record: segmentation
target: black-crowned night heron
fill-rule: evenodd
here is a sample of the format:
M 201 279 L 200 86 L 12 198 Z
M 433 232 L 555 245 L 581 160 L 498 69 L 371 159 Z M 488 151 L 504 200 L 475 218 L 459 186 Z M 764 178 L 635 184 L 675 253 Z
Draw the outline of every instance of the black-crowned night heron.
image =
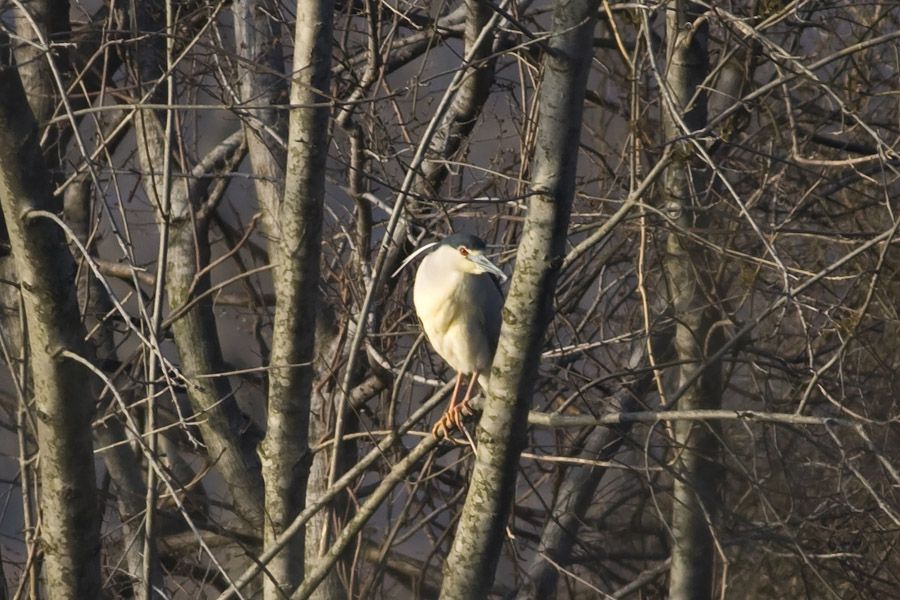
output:
M 462 430 L 462 414 L 472 414 L 470 401 L 476 380 L 485 390 L 500 331 L 503 297 L 496 276 L 501 282 L 506 280 L 507 276 L 484 255 L 486 243 L 474 235 L 457 233 L 420 248 L 405 261 L 401 269 L 422 252 L 434 248 L 422 261 L 416 273 L 413 297 L 416 312 L 428 339 L 435 350 L 458 374 L 448 409 L 432 428 L 433 435 L 446 435 L 452 425 Z M 471 376 L 462 402 L 457 402 L 463 379 L 466 375 Z

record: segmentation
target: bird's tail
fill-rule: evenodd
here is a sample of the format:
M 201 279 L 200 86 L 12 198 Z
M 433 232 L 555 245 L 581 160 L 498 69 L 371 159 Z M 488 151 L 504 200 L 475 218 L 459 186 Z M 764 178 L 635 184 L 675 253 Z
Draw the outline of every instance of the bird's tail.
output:
M 490 378 L 490 372 L 486 373 L 479 373 L 478 379 L 479 387 L 480 385 L 482 395 L 486 396 L 489 382 Z

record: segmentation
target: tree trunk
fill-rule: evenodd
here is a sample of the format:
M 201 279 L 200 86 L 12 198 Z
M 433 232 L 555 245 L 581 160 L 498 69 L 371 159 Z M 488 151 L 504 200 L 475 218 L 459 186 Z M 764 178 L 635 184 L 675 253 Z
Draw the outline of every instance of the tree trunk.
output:
M 447 161 L 455 157 L 473 130 L 488 97 L 494 78 L 494 60 L 486 60 L 492 52 L 492 46 L 485 42 L 476 48 L 475 43 L 482 30 L 487 24 L 493 12 L 487 3 L 482 0 L 466 0 L 465 45 L 467 53 L 472 53 L 470 64 L 477 65 L 461 86 L 431 143 L 425 160 L 422 164 L 421 175 L 416 179 L 413 190 L 417 196 L 433 198 L 438 195 L 448 173 Z
M 241 100 L 255 106 L 245 111 L 248 117 L 244 122 L 251 166 L 256 176 L 253 180 L 258 200 L 268 213 L 275 215 L 284 193 L 284 169 L 286 154 L 284 147 L 287 136 L 286 110 L 260 106 L 285 104 L 288 92 L 283 73 L 284 69 L 281 38 L 283 34 L 279 22 L 275 17 L 278 13 L 278 3 L 271 0 L 236 0 L 233 5 L 236 50 L 241 59 L 237 63 Z M 268 217 L 264 223 L 268 227 L 275 224 Z
M 288 93 L 285 77 L 277 75 L 284 72 L 281 24 L 275 17 L 277 5 L 269 0 L 237 0 L 233 8 L 237 49 L 243 59 L 238 64 L 242 100 L 252 104 L 285 104 Z M 264 211 L 264 225 L 269 233 L 269 255 L 273 257 L 280 254 L 279 214 L 284 192 L 285 145 L 287 138 L 287 110 L 259 107 L 246 110 L 249 117 L 244 123 L 248 136 L 250 162 L 255 176 L 254 183 L 258 200 Z M 308 521 L 305 530 L 305 542 L 296 541 L 290 554 L 296 558 L 301 549 L 305 555 L 301 568 L 295 568 L 295 584 L 320 557 L 319 543 L 322 539 L 330 516 L 330 510 L 321 510 Z M 317 440 L 326 436 L 333 425 L 332 399 L 319 385 L 313 385 L 310 400 L 309 439 Z M 303 505 L 316 501 L 328 486 L 329 452 L 319 452 L 312 458 Z M 344 593 L 336 570 L 331 570 L 313 594 L 314 600 L 343 597 Z M 316 363 L 329 363 L 333 358 L 330 342 L 322 343 L 319 327 L 316 334 Z M 275 277 L 274 287 L 282 290 L 285 301 L 290 301 L 290 282 Z M 281 345 L 281 352 L 289 351 L 282 342 L 274 341 L 275 336 L 294 336 L 287 328 L 282 328 L 279 334 L 273 335 L 273 345 Z M 283 387 L 278 393 L 287 398 L 295 394 Z
M 171 328 L 193 411 L 205 415 L 199 425 L 209 455 L 227 483 L 233 496 L 235 510 L 254 531 L 261 528 L 263 520 L 262 482 L 253 436 L 235 399 L 228 377 L 207 378 L 202 376 L 222 372 L 222 355 L 211 298 L 207 295 L 172 322 Z M 192 172 L 192 179 L 181 179 L 178 186 L 168 185 L 163 167 L 171 157 L 171 145 L 156 114 L 151 111 L 138 111 L 135 116 L 135 129 L 139 162 L 146 174 L 144 183 L 148 196 L 156 207 L 160 230 L 168 229 L 160 239 L 167 239 L 165 289 L 169 311 L 175 311 L 210 287 L 209 271 L 197 277 L 209 263 L 208 223 L 197 214 L 204 186 L 208 186 L 218 163 L 237 150 L 238 140 L 234 136 L 218 145 Z M 166 64 L 164 51 L 158 43 L 161 37 L 154 36 L 136 50 L 132 63 L 133 74 L 142 90 L 160 77 Z M 166 13 L 163 7 L 148 2 L 137 5 L 136 23 L 143 32 L 161 30 L 160 17 Z M 157 92 L 166 86 L 159 85 L 154 99 L 164 101 Z
M 333 394 L 326 393 L 324 381 L 341 349 L 339 330 L 334 313 L 323 306 L 319 306 L 316 330 L 316 354 L 315 367 L 320 378 L 316 382 L 311 398 L 309 434 L 310 443 L 319 443 L 330 437 L 334 430 L 335 416 L 335 404 Z M 318 511 L 307 523 L 305 533 L 305 572 L 315 569 L 330 546 L 334 536 L 328 532 L 338 529 L 335 517 L 345 512 L 347 506 L 346 495 L 333 500 L 328 508 Z M 325 495 L 329 487 L 330 452 L 319 451 L 312 458 L 306 496 L 306 505 L 313 504 Z M 311 600 L 342 600 L 347 596 L 337 567 L 329 570 L 310 596 Z M 357 459 L 345 445 L 341 454 L 342 458 L 336 478 L 344 471 L 349 461 Z
M 253 435 L 247 435 L 246 418 L 241 412 L 227 377 L 208 378 L 203 375 L 222 372 L 222 353 L 214 318 L 211 299 L 208 295 L 172 321 L 171 328 L 193 410 L 206 416 L 198 423 L 209 454 L 227 482 L 234 498 L 235 510 L 253 530 L 262 524 L 262 489 L 258 459 L 255 455 Z M 190 191 L 185 186 L 171 191 L 168 210 L 158 203 L 160 228 L 168 228 L 168 244 L 165 269 L 165 289 L 169 310 L 174 312 L 208 289 L 210 284 L 208 271 L 199 278 L 198 274 L 209 262 L 208 224 L 195 217 Z M 162 165 L 167 144 L 161 126 L 152 113 L 140 111 L 136 119 L 139 158 L 144 169 L 152 175 L 145 180 L 151 197 L 164 198 L 162 176 L 157 165 Z
M 276 301 L 269 375 L 267 432 L 259 450 L 265 484 L 266 517 L 264 531 L 264 545 L 269 546 L 303 508 L 311 458 L 309 450 L 309 418 L 313 371 L 316 307 L 318 296 L 326 160 L 329 142 L 328 132 L 333 6 L 332 0 L 298 3 L 290 101 L 295 106 L 290 113 L 284 195 L 280 204 L 263 202 L 263 213 L 270 239 L 269 247 Z M 268 565 L 270 577 L 266 579 L 263 597 L 274 600 L 295 587 L 303 578 L 304 536 L 296 535 Z
M 500 552 L 503 532 L 514 493 L 518 459 L 525 440 L 526 421 L 545 333 L 552 314 L 555 285 L 564 254 L 564 245 L 574 191 L 584 94 L 592 53 L 592 39 L 598 6 L 595 0 L 558 1 L 554 11 L 553 31 L 545 57 L 533 175 L 526 219 L 517 255 L 517 263 L 504 310 L 504 321 L 491 373 L 488 395 L 477 431 L 477 451 L 469 490 L 450 553 L 445 564 L 441 599 L 482 599 L 489 593 Z
M 15 12 L 15 27 L 17 36 L 22 40 L 15 44 L 15 57 L 18 70 L 34 117 L 39 127 L 43 127 L 50 118 L 57 105 L 58 94 L 48 59 L 52 59 L 62 50 L 59 46 L 49 56 L 45 56 L 42 40 L 48 42 L 53 34 L 69 31 L 69 2 L 65 0 L 24 0 Z
M 122 525 L 122 537 L 128 574 L 136 600 L 150 600 L 144 593 L 144 586 L 138 584 L 143 578 L 145 539 L 145 530 L 142 519 L 137 518 L 145 509 L 146 486 L 142 476 L 141 464 L 127 440 L 125 429 L 116 416 L 106 420 L 93 431 L 99 447 L 106 448 L 102 455 L 108 473 L 118 492 L 116 499 Z M 79 306 L 83 312 L 85 328 L 93 333 L 90 351 L 98 365 L 115 364 L 116 354 L 112 328 L 101 318 L 111 311 L 112 305 L 104 289 L 79 257 L 79 278 L 76 282 Z M 69 184 L 64 193 L 64 213 L 66 222 L 80 242 L 90 250 L 90 209 L 92 186 L 90 179 L 85 176 Z M 161 572 L 155 552 L 149 563 L 151 588 L 163 589 Z M 114 405 L 113 412 L 120 408 Z
M 665 78 L 674 107 L 664 101 L 663 122 L 667 141 L 676 144 L 675 157 L 662 178 L 665 209 L 681 230 L 669 234 L 664 265 L 673 316 L 676 322 L 675 348 L 679 365 L 670 392 L 680 388 L 703 370 L 696 382 L 677 399 L 679 410 L 716 408 L 720 406 L 720 364 L 707 365 L 707 357 L 715 353 L 719 345 L 718 336 L 711 329 L 716 318 L 711 306 L 711 280 L 705 254 L 680 231 L 696 231 L 702 236 L 708 220 L 701 209 L 700 194 L 705 188 L 703 173 L 693 164 L 694 152 L 679 121 L 690 131 L 702 128 L 706 121 L 706 93 L 693 97 L 706 77 L 708 68 L 706 23 L 693 23 L 700 14 L 695 4 L 678 0 L 667 14 L 667 46 Z M 668 596 L 674 600 L 703 600 L 711 597 L 714 553 L 711 528 L 716 496 L 716 436 L 708 423 L 677 420 L 673 426 L 676 457 L 672 517 L 673 547 Z
M 39 149 L 37 128 L 16 70 L 3 66 L 0 73 L 0 156 L 0 202 L 20 283 L 27 322 L 34 401 L 37 415 L 40 456 L 42 528 L 47 597 L 60 598 L 100 598 L 100 544 L 91 425 L 95 400 L 91 374 L 76 362 L 63 356 L 64 351 L 85 356 L 84 330 L 79 314 L 74 282 L 74 264 L 61 229 L 49 220 L 37 217 L 29 218 L 29 210 L 56 211 L 50 188 L 51 178 Z M 8 57 L 3 56 L 0 63 L 8 65 Z

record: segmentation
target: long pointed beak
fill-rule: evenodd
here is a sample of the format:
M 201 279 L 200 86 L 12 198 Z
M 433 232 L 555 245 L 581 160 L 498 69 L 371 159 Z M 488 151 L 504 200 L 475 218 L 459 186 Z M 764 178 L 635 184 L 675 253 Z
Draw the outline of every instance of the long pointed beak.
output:
M 508 278 L 506 274 L 498 267 L 492 263 L 489 259 L 482 255 L 478 254 L 469 254 L 467 258 L 479 266 L 485 271 L 494 275 L 500 279 L 501 283 L 506 281 Z

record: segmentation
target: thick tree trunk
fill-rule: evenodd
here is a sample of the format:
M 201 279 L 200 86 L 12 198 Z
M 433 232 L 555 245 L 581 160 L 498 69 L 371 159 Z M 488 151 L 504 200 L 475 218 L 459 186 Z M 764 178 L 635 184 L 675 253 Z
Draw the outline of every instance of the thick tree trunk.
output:
M 564 245 L 574 191 L 584 94 L 592 53 L 592 36 L 599 2 L 588 0 L 559 1 L 554 9 L 553 32 L 545 58 L 534 165 L 528 211 L 517 255 L 517 263 L 504 310 L 504 322 L 492 370 L 488 396 L 478 428 L 475 465 L 453 546 L 445 564 L 441 599 L 482 599 L 491 587 L 514 491 L 519 454 L 525 441 L 526 420 L 547 324 L 551 317 L 556 280 L 564 255 Z
M 56 225 L 45 219 L 28 217 L 31 210 L 56 211 L 51 195 L 50 176 L 40 151 L 36 126 L 17 72 L 8 66 L 8 57 L 0 57 L 0 137 L 0 202 L 20 283 L 27 322 L 34 401 L 38 418 L 38 439 L 40 454 L 42 526 L 41 533 L 45 559 L 45 575 L 48 598 L 100 598 L 100 547 L 91 425 L 95 399 L 91 375 L 78 363 L 63 356 L 64 351 L 85 356 L 84 332 L 78 309 L 74 280 L 74 264 L 62 232 Z
M 15 45 L 15 57 L 21 79 L 33 114 L 39 126 L 43 126 L 53 113 L 57 104 L 58 93 L 53 78 L 49 61 L 53 56 L 46 56 L 42 41 L 50 41 L 55 34 L 69 31 L 69 2 L 65 0 L 24 0 L 15 12 L 15 27 L 17 36 L 22 40 Z M 59 46 L 54 52 L 61 52 Z
M 226 377 L 209 378 L 202 376 L 223 371 L 223 359 L 210 296 L 206 295 L 172 322 L 171 329 L 180 360 L 180 369 L 186 380 L 188 395 L 194 410 L 204 416 L 199 425 L 210 456 L 228 484 L 234 499 L 235 509 L 253 530 L 260 527 L 263 519 L 262 483 L 252 435 L 246 433 L 246 421 L 234 397 L 233 389 Z M 209 262 L 209 243 L 206 223 L 195 217 L 192 197 L 196 195 L 186 185 L 172 190 L 167 211 L 158 203 L 160 227 L 168 228 L 168 244 L 165 272 L 165 289 L 169 311 L 176 311 L 209 288 L 209 274 L 197 275 Z M 154 114 L 141 111 L 135 116 L 139 158 L 144 169 L 152 175 L 145 181 L 152 198 L 163 198 L 165 193 L 159 166 L 163 164 L 166 145 L 164 133 Z
M 290 101 L 295 106 L 290 113 L 284 193 L 281 203 L 263 202 L 263 211 L 270 240 L 269 245 L 276 301 L 269 375 L 267 432 L 260 448 L 265 489 L 266 515 L 263 543 L 268 546 L 282 533 L 304 506 L 310 461 L 309 442 L 309 418 L 313 371 L 315 318 L 317 308 L 326 163 L 329 141 L 328 129 L 333 7 L 332 0 L 298 3 Z M 303 579 L 304 535 L 293 538 L 269 564 L 264 597 L 273 600 L 297 585 Z
M 317 443 L 329 438 L 334 429 L 335 415 L 333 395 L 326 392 L 323 380 L 330 371 L 330 367 L 340 351 L 340 334 L 332 311 L 324 310 L 326 306 L 319 306 L 316 331 L 316 359 L 314 363 L 319 374 L 311 396 L 309 438 L 310 442 Z M 315 569 L 330 546 L 333 538 L 332 532 L 338 528 L 332 515 L 344 514 L 347 505 L 346 496 L 341 496 L 331 503 L 328 509 L 319 511 L 307 522 L 305 534 L 305 572 Z M 306 495 L 306 506 L 315 503 L 325 495 L 329 487 L 330 453 L 321 451 L 314 454 L 311 464 Z M 310 600 L 342 600 L 348 595 L 341 582 L 339 569 L 334 568 L 329 570 L 310 596 Z M 346 470 L 347 463 L 356 460 L 354 453 L 345 445 L 341 454 L 342 459 L 336 477 Z
M 107 419 L 94 432 L 98 446 L 106 449 L 102 454 L 107 471 L 118 492 L 116 499 L 122 525 L 122 535 L 127 571 L 136 600 L 149 600 L 139 582 L 144 578 L 145 529 L 139 516 L 145 509 L 146 486 L 142 476 L 141 464 L 126 437 L 125 429 L 118 418 Z M 116 354 L 112 328 L 100 319 L 113 308 L 106 291 L 79 257 L 79 278 L 76 283 L 79 305 L 85 316 L 84 321 L 86 329 L 93 332 L 91 353 L 96 357 L 96 364 L 102 365 L 115 362 Z M 88 240 L 90 236 L 90 209 L 92 186 L 90 179 L 85 176 L 71 183 L 64 192 L 64 213 L 66 222 L 80 242 L 91 250 Z M 150 588 L 162 589 L 162 574 L 155 553 L 149 562 Z
M 248 109 L 244 127 L 248 135 L 250 161 L 255 175 L 254 183 L 258 200 L 264 211 L 264 225 L 269 233 L 269 256 L 280 256 L 279 216 L 284 192 L 285 144 L 287 140 L 287 111 L 273 108 L 258 108 L 260 104 L 285 104 L 288 96 L 286 78 L 280 75 L 284 70 L 281 25 L 275 17 L 277 4 L 268 0 L 237 0 L 233 7 L 237 50 L 244 60 L 238 63 L 241 99 L 258 107 Z M 285 555 L 293 560 L 303 551 L 305 560 L 294 568 L 296 583 L 320 558 L 319 546 L 327 527 L 331 512 L 323 509 L 312 517 L 306 525 L 305 540 L 296 540 Z M 313 385 L 309 407 L 310 419 L 308 439 L 317 440 L 326 436 L 333 425 L 332 399 L 319 385 Z M 320 452 L 315 455 L 307 478 L 304 505 L 316 501 L 328 486 L 329 452 Z M 314 600 L 339 599 L 345 595 L 336 571 L 331 570 L 312 596 Z M 321 343 L 320 329 L 316 329 L 316 363 L 331 362 L 333 352 L 322 350 L 331 347 L 331 343 Z M 278 346 L 282 354 L 290 352 L 289 345 L 275 340 L 276 336 L 296 337 L 295 333 L 283 327 L 273 337 L 273 346 Z M 281 289 L 283 301 L 291 301 L 291 282 L 275 277 L 275 290 Z M 300 396 L 281 384 L 276 392 L 286 398 Z M 280 502 L 283 493 L 273 489 L 273 498 Z M 300 359 L 290 359 L 294 364 Z
M 233 390 L 227 377 L 208 378 L 203 376 L 222 372 L 222 355 L 211 299 L 208 295 L 172 321 L 171 328 L 193 410 L 204 416 L 199 425 L 209 455 L 227 483 L 233 496 L 235 510 L 254 531 L 260 529 L 263 521 L 263 497 L 259 461 L 255 453 L 255 440 L 235 399 Z M 233 136 L 216 147 L 192 172 L 193 178 L 180 180 L 178 187 L 167 184 L 163 166 L 173 157 L 165 155 L 172 147 L 156 114 L 150 111 L 138 111 L 134 117 L 139 161 L 146 175 L 144 187 L 156 208 L 160 228 L 168 230 L 160 239 L 167 239 L 165 289 L 169 311 L 175 311 L 209 288 L 209 272 L 197 277 L 208 264 L 210 251 L 206 220 L 197 213 L 203 193 L 218 165 L 237 150 L 241 138 Z M 166 64 L 164 51 L 159 42 L 163 36 L 151 36 L 150 41 L 136 48 L 131 67 L 142 90 L 160 77 Z M 137 6 L 136 22 L 142 31 L 156 31 L 162 29 L 159 20 L 165 11 L 161 5 L 147 2 Z M 158 92 L 166 86 L 158 86 L 154 99 L 166 101 Z
M 693 147 L 682 137 L 686 134 L 679 121 L 689 130 L 701 129 L 706 121 L 706 96 L 703 92 L 694 97 L 708 72 L 707 24 L 695 22 L 700 13 L 695 4 L 680 0 L 672 3 L 667 19 L 666 81 L 674 105 L 664 102 L 663 120 L 667 141 L 677 145 L 673 161 L 664 174 L 663 189 L 666 211 L 682 231 L 697 231 L 702 236 L 707 220 L 699 201 L 705 187 L 703 173 L 695 166 Z M 716 496 L 716 436 L 708 423 L 677 420 L 673 427 L 676 458 L 673 491 L 672 527 L 673 543 L 669 595 L 674 600 L 704 600 L 711 597 L 714 553 L 711 528 Z M 719 364 L 707 365 L 707 357 L 717 352 L 719 336 L 711 329 L 716 318 L 711 306 L 711 278 L 704 253 L 680 231 L 672 231 L 667 240 L 667 256 L 664 264 L 673 316 L 676 322 L 675 347 L 679 364 L 672 391 L 679 389 L 703 370 L 696 382 L 677 399 L 679 410 L 718 408 L 721 402 L 721 370 Z

